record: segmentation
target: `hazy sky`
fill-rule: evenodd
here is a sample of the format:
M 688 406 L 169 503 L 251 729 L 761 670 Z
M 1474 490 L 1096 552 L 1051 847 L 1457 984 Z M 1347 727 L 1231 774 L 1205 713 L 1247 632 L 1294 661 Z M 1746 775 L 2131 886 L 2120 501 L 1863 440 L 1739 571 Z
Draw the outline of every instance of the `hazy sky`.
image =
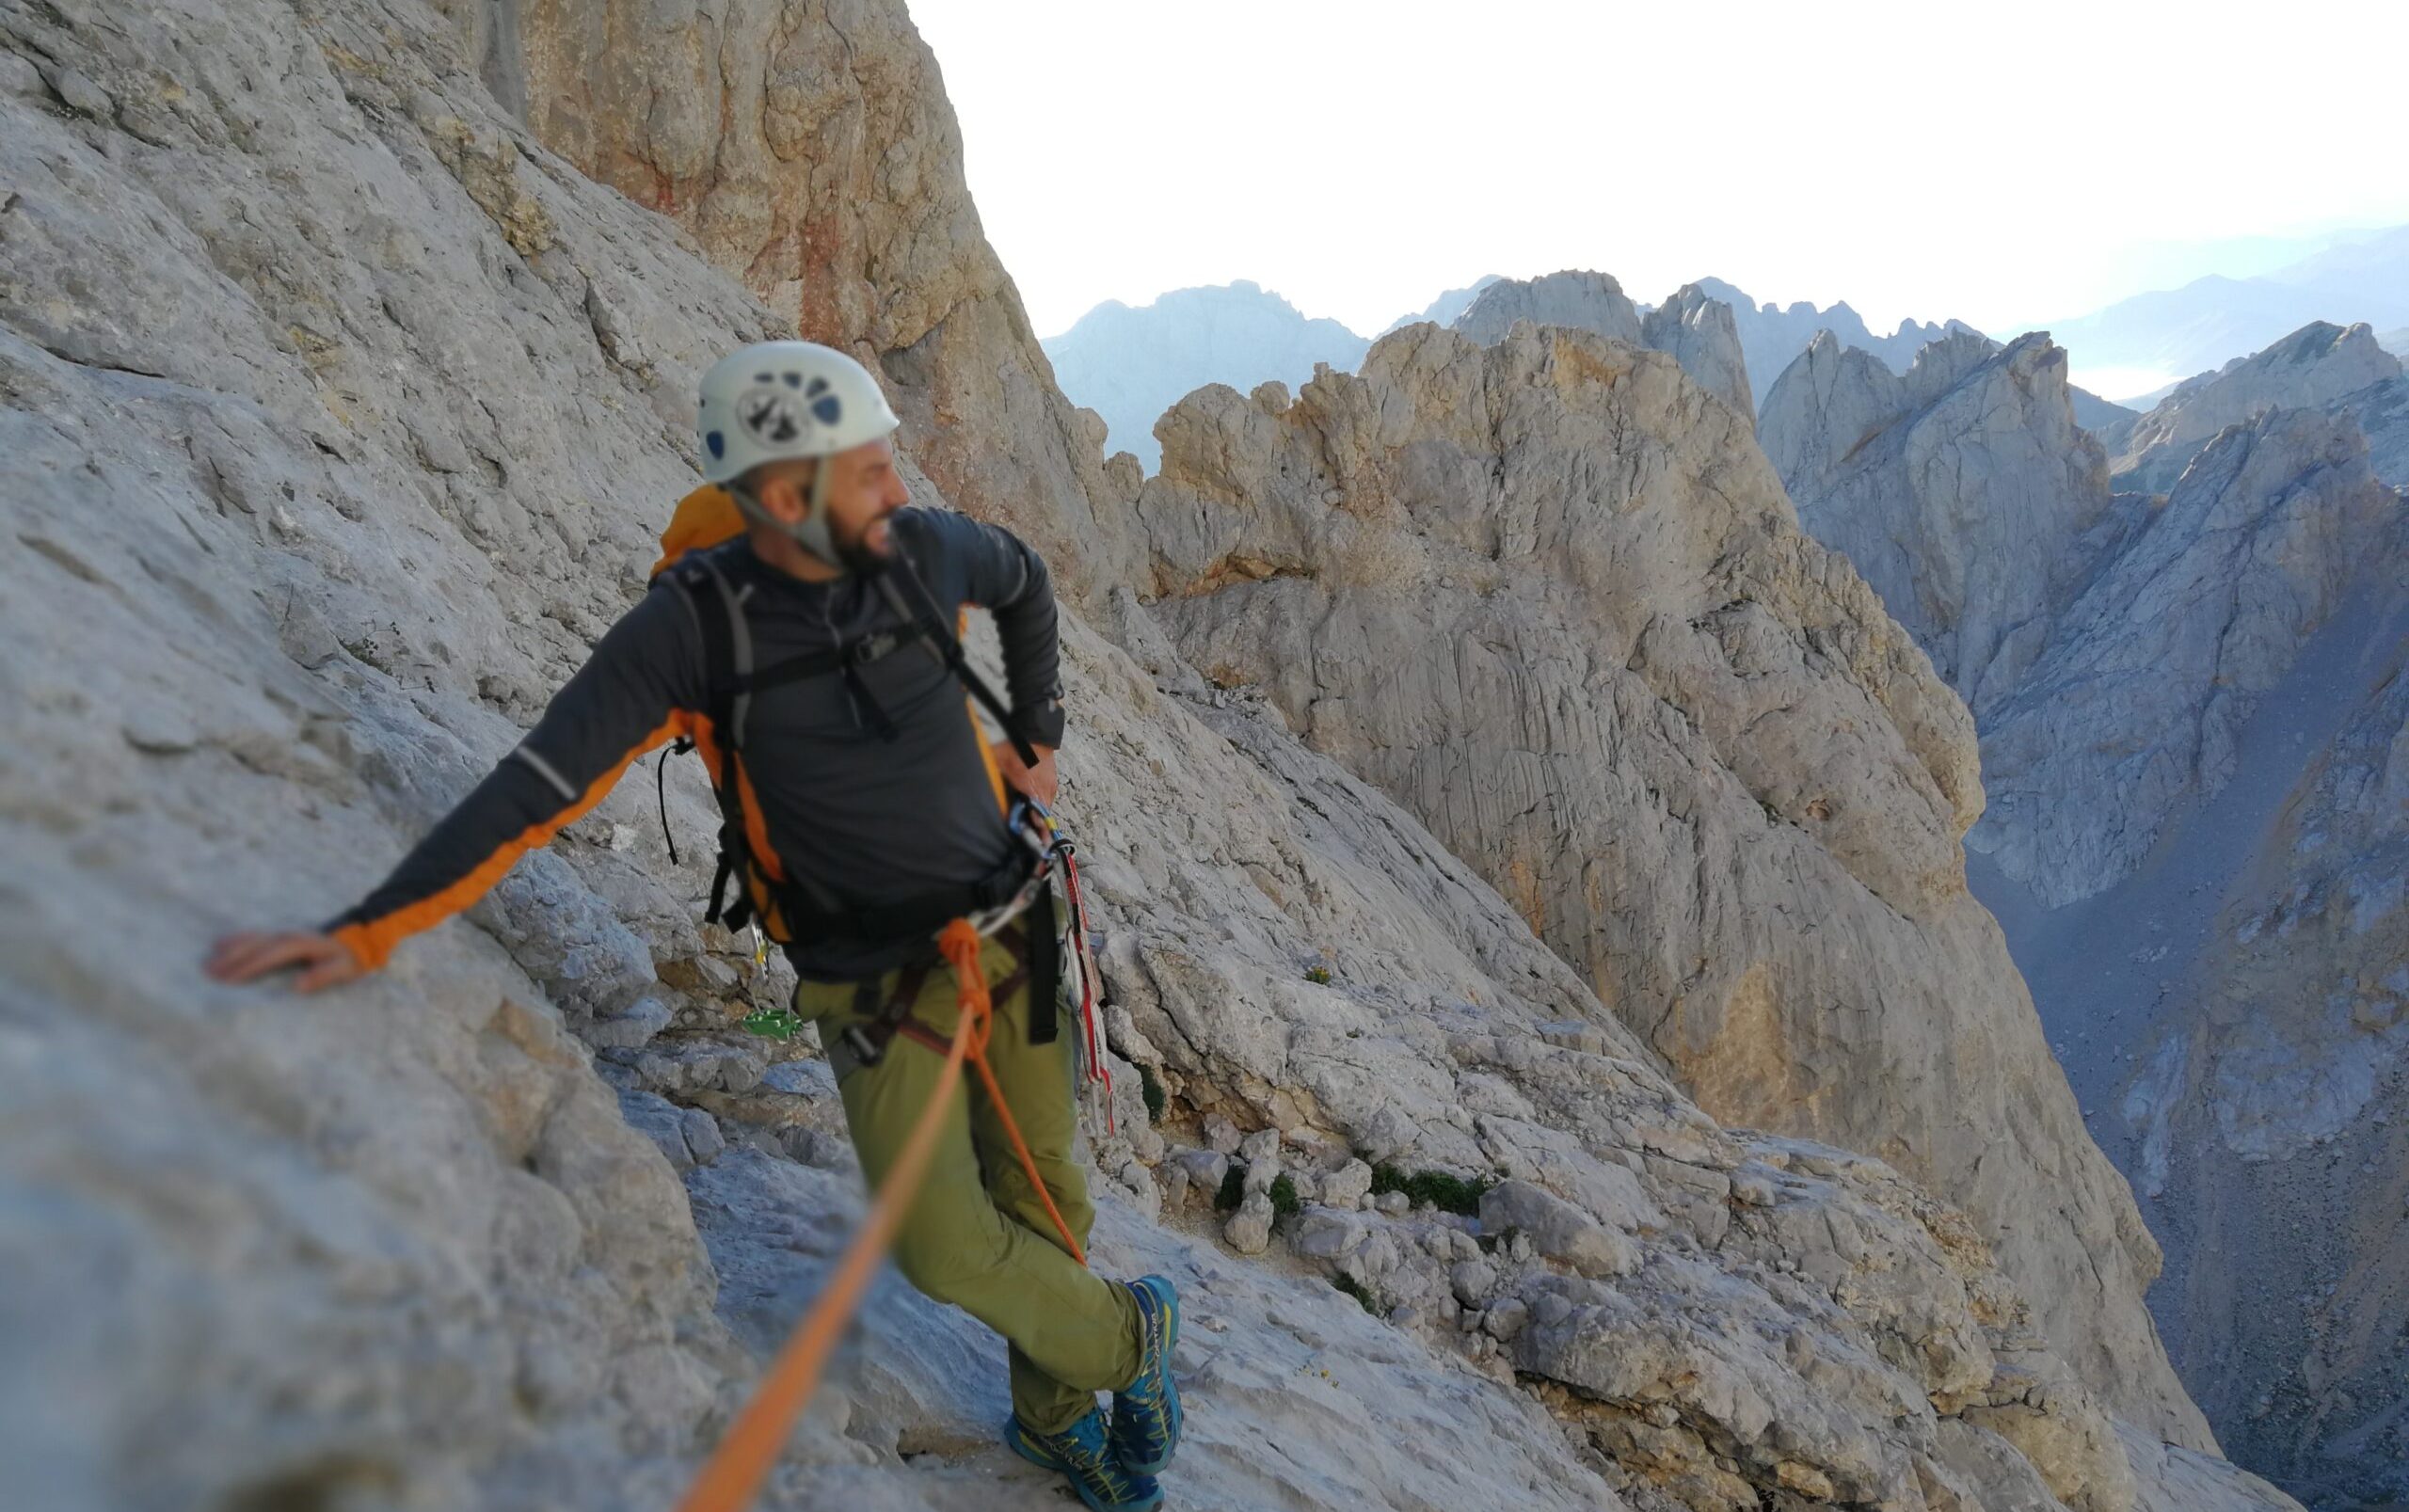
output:
M 989 234 L 1047 336 L 1108 296 L 1140 304 L 1167 289 L 1249 278 L 1366 333 L 1488 271 L 1519 277 L 1572 265 L 1611 271 L 1643 301 L 1712 273 L 1763 299 L 1848 300 L 1884 331 L 1902 316 L 1962 318 L 1987 328 L 2041 322 L 2213 270 L 2246 275 L 2283 261 L 2284 237 L 2409 220 L 2401 90 L 2409 46 L 2409 0 L 2265 0 L 2261 3 L 2022 0 L 2015 6 L 1825 0 L 1815 3 L 1342 0 L 911 0 L 964 125 L 969 180 Z

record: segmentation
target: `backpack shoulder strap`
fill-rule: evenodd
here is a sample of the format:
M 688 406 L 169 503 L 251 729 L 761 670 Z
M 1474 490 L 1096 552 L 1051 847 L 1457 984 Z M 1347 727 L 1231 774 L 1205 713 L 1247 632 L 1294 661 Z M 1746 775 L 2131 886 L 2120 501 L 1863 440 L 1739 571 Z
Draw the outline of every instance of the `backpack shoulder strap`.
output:
M 729 753 L 742 749 L 752 692 L 747 685 L 753 667 L 753 644 L 743 606 L 744 596 L 705 553 L 693 553 L 678 561 L 664 577 L 686 596 L 694 612 L 705 652 L 706 713 L 711 721 L 716 744 Z
M 960 642 L 943 617 L 941 610 L 907 558 L 900 553 L 891 570 L 878 579 L 878 589 L 899 617 L 918 628 L 918 638 L 997 722 L 1023 763 L 1034 766 L 1038 759 L 1034 748 L 1019 729 L 1004 701 L 971 665 Z M 901 576 L 923 606 L 925 614 L 916 613 L 895 580 Z

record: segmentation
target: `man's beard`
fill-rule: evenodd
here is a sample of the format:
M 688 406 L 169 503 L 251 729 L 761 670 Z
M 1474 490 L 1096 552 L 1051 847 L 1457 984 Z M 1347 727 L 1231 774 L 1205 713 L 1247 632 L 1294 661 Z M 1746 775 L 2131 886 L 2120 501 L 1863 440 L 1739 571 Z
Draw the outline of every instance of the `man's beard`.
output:
M 893 565 L 894 550 L 891 523 L 887 524 L 887 542 L 884 548 L 873 548 L 868 543 L 871 531 L 890 518 L 886 516 L 878 516 L 864 526 L 852 541 L 834 540 L 840 565 L 853 574 L 866 578 L 874 578 L 886 572 Z

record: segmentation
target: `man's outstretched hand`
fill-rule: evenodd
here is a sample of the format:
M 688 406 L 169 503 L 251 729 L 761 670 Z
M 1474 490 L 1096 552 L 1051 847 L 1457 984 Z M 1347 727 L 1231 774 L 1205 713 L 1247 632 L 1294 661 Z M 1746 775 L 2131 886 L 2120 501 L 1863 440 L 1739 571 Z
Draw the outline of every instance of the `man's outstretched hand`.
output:
M 358 979 L 366 974 L 350 949 L 328 933 L 307 931 L 247 931 L 220 939 L 204 965 L 209 977 L 226 983 L 246 983 L 277 970 L 300 967 L 300 975 L 290 984 L 295 992 L 312 993 Z
M 1058 801 L 1059 782 L 1054 748 L 1035 746 L 1039 758 L 1034 767 L 1022 763 L 1010 740 L 993 743 L 992 751 L 1007 788 L 1050 807 Z

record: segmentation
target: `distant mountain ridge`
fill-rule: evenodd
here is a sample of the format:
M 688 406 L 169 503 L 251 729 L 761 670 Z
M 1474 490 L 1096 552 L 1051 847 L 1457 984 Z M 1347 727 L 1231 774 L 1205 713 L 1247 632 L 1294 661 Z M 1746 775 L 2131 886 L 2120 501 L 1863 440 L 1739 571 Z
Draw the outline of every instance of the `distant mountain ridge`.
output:
M 1155 421 L 1187 393 L 1218 381 L 1245 390 L 1268 380 L 1301 384 L 1321 362 L 1351 371 L 1362 360 L 1370 342 L 1335 320 L 1307 317 L 1282 296 L 1248 279 L 1230 283 L 1173 291 L 1140 308 L 1110 300 L 1088 311 L 1068 331 L 1042 342 L 1061 390 L 1076 403 L 1097 410 L 1108 425 L 1107 454 L 1125 450 L 1136 454 L 1150 472 L 1159 464 L 1159 446 L 1152 434 Z
M 2082 316 L 2046 323 L 2055 338 L 2086 369 L 2154 370 L 2174 378 L 2213 371 L 2238 357 L 2259 351 L 2314 321 L 2346 326 L 2361 321 L 2386 334 L 2380 340 L 2397 354 L 2409 343 L 2409 225 L 2349 240 L 2271 273 L 2243 279 L 2210 274 L 2176 289 L 2142 293 Z

